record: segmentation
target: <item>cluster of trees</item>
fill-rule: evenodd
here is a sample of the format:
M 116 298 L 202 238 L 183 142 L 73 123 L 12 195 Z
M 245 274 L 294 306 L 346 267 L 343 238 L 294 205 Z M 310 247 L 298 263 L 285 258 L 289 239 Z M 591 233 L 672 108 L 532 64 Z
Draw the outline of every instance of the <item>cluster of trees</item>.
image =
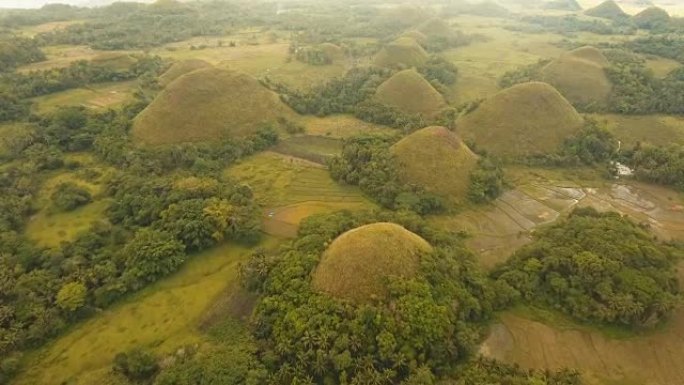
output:
M 307 64 L 314 65 L 327 65 L 332 64 L 333 58 L 324 50 L 320 48 L 316 47 L 304 47 L 294 49 L 294 53 L 296 60 Z
M 64 4 L 47 4 L 39 9 L 11 9 L 3 10 L 0 14 L 0 26 L 4 26 L 10 28 L 16 28 L 24 26 L 37 25 L 50 22 L 76 20 L 83 19 L 91 17 L 94 11 L 88 8 L 81 8 Z
M 438 212 L 444 210 L 444 202 L 436 196 L 427 192 L 420 186 L 410 186 L 400 181 L 396 162 L 390 152 L 390 146 L 397 140 L 396 136 L 363 135 L 345 139 L 341 155 L 333 158 L 329 161 L 329 168 L 332 178 L 341 183 L 359 186 L 366 193 L 386 208 L 402 210 L 408 210 L 423 214 Z
M 0 171 L 0 279 L 0 383 L 4 383 L 17 370 L 22 350 L 39 345 L 66 328 L 70 324 L 176 270 L 195 252 L 227 240 L 252 243 L 260 237 L 260 213 L 249 188 L 224 179 L 220 172 L 226 165 L 243 156 L 275 144 L 279 138 L 273 128 L 265 127 L 252 137 L 215 144 L 192 144 L 149 149 L 136 148 L 127 139 L 131 122 L 141 105 L 118 111 L 90 112 L 82 108 L 61 108 L 49 115 L 34 117 L 32 130 L 19 146 L 5 156 L 10 163 Z M 117 169 L 107 178 L 103 197 L 112 200 L 106 216 L 93 223 L 90 229 L 73 240 L 49 249 L 40 247 L 22 235 L 27 220 L 37 210 L 36 198 L 42 184 L 51 171 L 64 167 L 63 153 L 71 151 L 89 151 Z M 70 210 L 93 199 L 87 190 L 71 183 L 65 183 L 56 187 L 51 199 L 56 210 Z M 81 165 L 72 162 L 69 167 L 77 171 Z
M 607 102 L 605 106 L 592 105 L 574 105 L 579 110 L 590 112 L 609 112 L 627 114 L 646 114 L 655 113 L 678 114 L 684 113 L 684 70 L 680 68 L 674 70 L 662 79 L 656 77 L 646 65 L 642 57 L 632 52 L 621 49 L 607 49 L 603 51 L 611 64 L 605 71 L 613 86 Z M 500 87 L 506 88 L 519 83 L 542 80 L 541 72 L 549 60 L 540 60 L 539 62 L 510 71 L 504 74 L 499 80 Z M 672 57 L 677 51 L 673 50 L 667 57 Z
M 256 253 L 242 269 L 245 286 L 260 293 L 262 297 L 253 314 L 254 335 L 259 343 L 258 355 L 273 382 L 285 384 L 300 383 L 355 384 L 372 383 L 409 383 L 432 384 L 436 376 L 447 375 L 473 352 L 481 335 L 482 322 L 490 317 L 497 295 L 487 284 L 487 280 L 476 267 L 472 254 L 465 249 L 459 236 L 430 229 L 417 217 L 405 214 L 341 212 L 333 215 L 309 217 L 301 225 L 298 238 L 274 255 L 262 252 Z M 312 271 L 316 266 L 329 241 L 346 231 L 366 223 L 393 221 L 420 235 L 433 245 L 434 251 L 422 255 L 419 273 L 414 279 L 388 279 L 389 298 L 380 300 L 358 306 L 314 291 L 310 283 Z
M 0 72 L 8 72 L 21 65 L 43 61 L 47 58 L 34 40 L 8 33 L 2 33 L 0 30 Z
M 54 208 L 59 211 L 71 211 L 92 201 L 92 196 L 89 190 L 73 182 L 63 182 L 56 186 L 50 197 Z
M 131 59 L 131 64 L 124 68 L 117 68 L 106 63 L 101 64 L 97 62 L 79 61 L 72 63 L 67 67 L 38 71 L 33 71 L 29 73 L 10 73 L 0 76 L 0 89 L 19 98 L 28 98 L 84 86 L 95 83 L 129 80 L 141 77 L 145 75 L 155 77 L 166 68 L 162 60 L 157 56 L 142 55 Z
M 366 68 L 356 67 L 347 72 L 343 77 L 333 79 L 308 91 L 300 91 L 294 90 L 266 79 L 266 85 L 277 91 L 285 103 L 301 114 L 308 114 L 320 116 L 325 116 L 338 113 L 352 114 L 361 119 L 373 123 L 409 130 L 427 126 L 422 117 L 404 113 L 393 107 L 384 105 L 373 100 L 373 96 L 378 86 L 392 75 L 392 71 L 379 68 Z
M 197 2 L 190 4 L 182 4 L 175 2 L 148 5 L 131 2 L 120 2 L 91 11 L 87 22 L 71 25 L 66 28 L 37 35 L 36 40 L 43 45 L 69 44 L 74 45 L 87 45 L 94 49 L 109 50 L 143 49 L 184 40 L 198 36 L 221 35 L 226 33 L 228 28 L 233 28 L 245 25 L 265 25 L 264 18 L 272 20 L 276 5 L 260 4 L 254 6 L 232 2 Z
M 674 248 L 656 242 L 647 230 L 616 213 L 600 213 L 591 208 L 575 209 L 567 219 L 538 232 L 533 243 L 517 251 L 506 264 L 498 268 L 492 275 L 502 287 L 508 287 L 511 301 L 521 300 L 550 306 L 561 310 L 574 318 L 586 321 L 636 327 L 652 326 L 667 317 L 678 303 L 679 293 L 675 264 L 680 255 Z
M 0 123 L 4 122 L 20 120 L 28 115 L 30 110 L 30 103 L 6 92 L 0 92 Z
M 637 179 L 652 183 L 656 183 L 675 187 L 676 189 L 684 191 L 684 147 L 675 144 L 665 147 L 658 147 L 638 144 L 634 149 L 625 152 L 621 154 L 621 160 L 630 166 L 634 171 L 634 175 Z
M 431 55 L 427 62 L 418 68 L 418 72 L 422 74 L 436 89 L 443 93 L 450 86 L 456 83 L 458 75 L 458 68 L 451 62 L 438 55 Z
M 672 59 L 684 63 L 684 37 L 680 34 L 666 34 L 662 35 L 653 35 L 634 39 L 624 43 L 623 47 L 638 53 L 654 55 Z
M 490 202 L 496 199 L 504 192 L 505 187 L 503 170 L 500 165 L 496 160 L 483 156 L 481 156 L 475 169 L 471 172 L 470 179 L 470 183 L 468 193 L 468 198 L 475 203 L 481 203 Z
M 609 55 L 612 65 L 605 71 L 613 85 L 608 104 L 608 111 L 629 114 L 643 114 L 656 113 L 679 114 L 684 113 L 684 70 L 680 68 L 671 72 L 663 79 L 657 78 L 650 69 L 646 67 L 645 61 L 628 54 Z

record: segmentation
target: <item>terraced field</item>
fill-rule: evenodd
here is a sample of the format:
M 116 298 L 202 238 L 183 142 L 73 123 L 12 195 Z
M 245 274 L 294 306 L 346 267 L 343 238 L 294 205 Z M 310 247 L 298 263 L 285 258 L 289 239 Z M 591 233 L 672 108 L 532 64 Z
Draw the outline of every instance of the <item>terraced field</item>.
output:
M 333 181 L 324 166 L 305 160 L 271 152 L 265 152 L 249 158 L 225 171 L 226 175 L 251 186 L 258 201 L 264 209 L 263 223 L 264 231 L 272 235 L 289 237 L 295 236 L 299 223 L 303 218 L 318 213 L 331 212 L 343 209 L 359 209 L 375 207 L 372 203 L 364 197 L 358 188 L 350 186 L 342 186 Z

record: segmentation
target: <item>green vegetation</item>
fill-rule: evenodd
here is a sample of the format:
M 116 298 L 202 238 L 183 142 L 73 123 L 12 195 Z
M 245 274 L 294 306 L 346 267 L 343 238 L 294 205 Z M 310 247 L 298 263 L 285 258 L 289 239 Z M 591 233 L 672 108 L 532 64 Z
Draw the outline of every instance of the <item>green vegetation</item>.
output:
M 313 288 L 337 298 L 359 303 L 381 300 L 387 297 L 386 280 L 391 277 L 408 279 L 415 276 L 420 263 L 420 254 L 432 251 L 431 246 L 419 236 L 394 223 L 373 223 L 350 230 L 337 237 L 327 248 L 313 274 L 312 283 Z
M 634 149 L 623 154 L 625 160 L 634 170 L 636 178 L 644 181 L 672 186 L 680 190 L 684 190 L 684 148 L 680 145 L 673 144 L 668 146 L 659 147 L 637 144 Z
M 509 290 L 510 300 L 522 299 L 555 307 L 580 320 L 636 327 L 651 327 L 666 318 L 676 305 L 679 295 L 674 265 L 677 257 L 675 250 L 656 242 L 645 229 L 616 213 L 599 213 L 592 209 L 577 209 L 565 220 L 537 233 L 533 243 L 516 252 L 510 261 L 493 272 L 494 278 Z
M 92 201 L 92 197 L 90 192 L 88 189 L 81 187 L 74 183 L 70 182 L 66 182 L 57 186 L 51 196 L 53 205 L 57 210 L 64 211 L 71 211 Z
M 40 49 L 35 40 L 23 37 L 0 32 L 0 72 L 7 72 L 21 65 L 38 62 L 45 60 L 46 56 Z
M 473 111 L 460 118 L 456 123 L 456 132 L 468 142 L 474 144 L 476 152 L 482 151 L 503 158 L 517 158 L 555 152 L 566 138 L 579 132 L 583 124 L 583 119 L 560 93 L 546 83 L 532 82 L 517 85 L 502 91 L 484 101 Z
M 480 331 L 479 321 L 489 318 L 493 294 L 472 264 L 472 257 L 461 245 L 458 237 L 440 235 L 425 228 L 419 219 L 409 216 L 340 213 L 335 215 L 311 217 L 302 225 L 298 238 L 277 254 L 256 253 L 243 269 L 245 284 L 263 295 L 254 313 L 255 334 L 262 349 L 261 360 L 269 374 L 279 383 L 293 383 L 307 380 L 317 383 L 366 383 L 374 381 L 431 383 L 434 377 L 448 374 L 472 352 Z M 382 229 L 391 228 L 392 235 L 410 243 L 418 242 L 424 246 L 417 247 L 419 262 L 413 278 L 386 277 L 387 296 L 357 307 L 348 301 L 317 293 L 310 274 L 317 269 L 325 269 L 333 256 L 340 263 L 357 259 L 330 250 L 349 237 L 363 237 L 367 228 L 372 230 L 379 225 L 362 226 L 367 224 L 392 221 L 402 226 L 382 224 Z M 379 266 L 373 267 L 368 255 L 363 255 L 361 270 L 353 273 L 363 276 Z M 338 238 L 327 250 L 326 240 Z M 425 242 L 432 244 L 431 251 Z M 367 247 L 378 249 L 367 243 Z
M 330 159 L 329 166 L 331 176 L 340 183 L 354 185 L 358 185 L 363 191 L 385 207 L 395 209 L 407 209 L 423 214 L 444 210 L 444 202 L 436 194 L 426 191 L 426 186 L 414 185 L 408 185 L 402 182 L 398 163 L 391 151 L 390 147 L 397 139 L 391 136 L 381 136 L 367 135 L 345 139 L 341 155 Z

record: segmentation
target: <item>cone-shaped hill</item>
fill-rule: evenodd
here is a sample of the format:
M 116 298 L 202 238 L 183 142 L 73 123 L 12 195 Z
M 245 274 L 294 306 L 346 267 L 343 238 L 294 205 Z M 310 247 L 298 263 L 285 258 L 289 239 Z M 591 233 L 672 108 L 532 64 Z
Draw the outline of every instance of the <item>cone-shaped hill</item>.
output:
M 397 161 L 400 177 L 404 183 L 420 186 L 451 203 L 457 203 L 465 200 L 470 183 L 470 174 L 477 164 L 478 158 L 458 136 L 444 127 L 435 126 L 422 129 L 407 136 L 392 146 L 391 151 Z
M 542 80 L 552 85 L 566 98 L 574 105 L 588 106 L 593 105 L 602 105 L 606 103 L 612 88 L 611 83 L 605 72 L 605 68 L 609 66 L 609 62 L 599 50 L 593 47 L 585 46 L 562 55 L 557 59 L 547 65 L 542 71 Z
M 406 113 L 413 114 L 420 114 L 426 117 L 433 117 L 439 113 L 446 105 L 444 98 L 429 82 L 413 69 L 409 69 L 397 73 L 381 84 L 376 91 L 375 100 L 383 104 L 394 107 Z
M 411 278 L 417 274 L 420 262 L 420 256 L 431 251 L 432 247 L 421 237 L 396 224 L 382 222 L 362 226 L 348 231 L 339 236 L 329 245 L 313 275 L 312 284 L 315 289 L 338 298 L 360 303 L 382 298 L 386 296 L 385 279 L 389 276 Z
M 213 67 L 209 63 L 203 60 L 197 59 L 191 59 L 174 63 L 166 72 L 159 77 L 159 83 L 162 87 L 167 85 L 181 76 L 199 69 L 208 68 Z
M 417 30 L 421 33 L 426 36 L 441 37 L 448 37 L 453 35 L 454 31 L 443 19 L 437 18 L 432 18 L 418 26 Z
M 216 140 L 228 137 L 243 137 L 252 134 L 262 125 L 275 122 L 280 116 L 290 116 L 295 114 L 281 102 L 278 95 L 262 86 L 255 78 L 240 72 L 211 68 L 197 70 L 181 76 L 169 84 L 146 109 L 142 111 L 134 121 L 132 132 L 134 139 L 140 143 L 153 145 Z
M 500 157 L 508 158 L 555 152 L 565 139 L 579 132 L 583 124 L 583 119 L 566 99 L 550 85 L 540 82 L 531 82 L 516 85 L 500 92 L 482 102 L 476 110 L 460 118 L 457 122 L 457 132 L 466 140 L 471 140 L 480 148 Z
M 640 28 L 649 29 L 664 25 L 670 23 L 670 16 L 667 11 L 663 9 L 658 7 L 654 6 L 647 8 L 635 15 L 634 15 L 632 19 L 636 25 Z
M 571 11 L 578 11 L 582 10 L 581 5 L 575 0 L 553 0 L 544 4 L 543 8 L 546 9 L 560 10 Z
M 403 33 L 401 37 L 404 37 L 409 38 L 414 40 L 422 46 L 423 46 L 427 43 L 428 39 L 426 35 L 421 32 L 417 30 L 411 30 L 404 33 Z
M 374 59 L 374 65 L 381 67 L 388 67 L 393 68 L 402 67 L 406 68 L 411 67 L 418 67 L 425 63 L 429 57 L 427 53 L 416 40 L 408 37 L 401 37 L 396 40 L 383 47 Z
M 584 12 L 586 15 L 590 16 L 615 20 L 627 18 L 628 16 L 620 7 L 614 0 L 607 0 L 592 8 L 588 9 Z

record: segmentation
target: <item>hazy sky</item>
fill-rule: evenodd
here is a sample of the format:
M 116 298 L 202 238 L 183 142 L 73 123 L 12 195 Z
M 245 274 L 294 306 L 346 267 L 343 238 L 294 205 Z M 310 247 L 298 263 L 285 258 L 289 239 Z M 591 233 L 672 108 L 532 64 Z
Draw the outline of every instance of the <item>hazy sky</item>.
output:
M 38 8 L 48 3 L 57 3 L 77 5 L 91 5 L 95 4 L 100 5 L 117 1 L 115 0 L 0 0 L 0 8 Z M 150 2 L 143 0 L 132 0 L 130 1 L 146 2 Z

